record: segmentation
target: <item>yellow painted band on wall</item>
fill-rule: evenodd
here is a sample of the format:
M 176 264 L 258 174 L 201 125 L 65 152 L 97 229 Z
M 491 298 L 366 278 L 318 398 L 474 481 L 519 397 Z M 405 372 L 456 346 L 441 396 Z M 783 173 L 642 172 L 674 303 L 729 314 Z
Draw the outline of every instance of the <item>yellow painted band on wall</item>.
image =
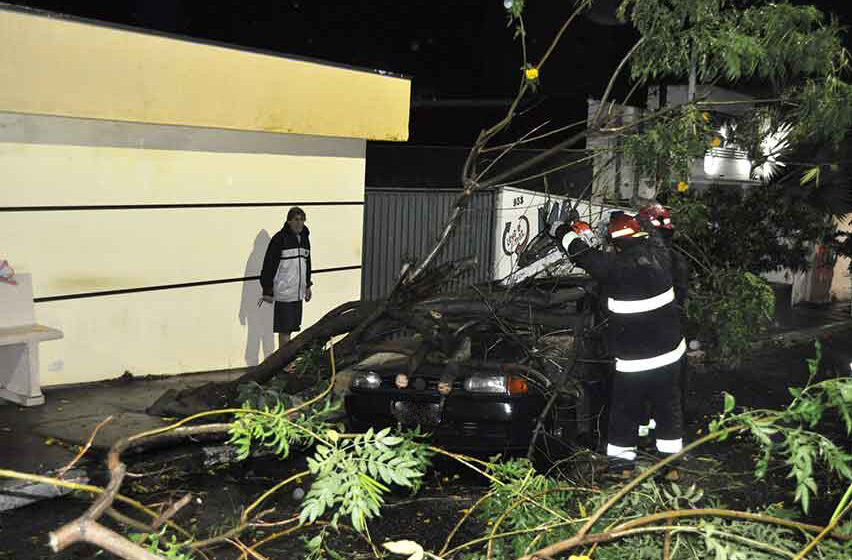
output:
M 0 97 L 0 111 L 152 123 L 385 140 L 407 141 L 411 81 L 407 79 L 215 46 L 35 15 L 0 10 Z

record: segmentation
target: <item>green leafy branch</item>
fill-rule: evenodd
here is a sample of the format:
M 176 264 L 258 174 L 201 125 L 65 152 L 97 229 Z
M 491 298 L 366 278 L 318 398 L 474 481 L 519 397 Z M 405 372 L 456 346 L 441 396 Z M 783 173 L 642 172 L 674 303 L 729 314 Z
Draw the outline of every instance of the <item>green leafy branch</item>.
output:
M 515 461 L 490 466 L 493 488 L 470 509 L 478 509 L 477 516 L 490 527 L 486 535 L 447 551 L 446 544 L 440 555 L 447 557 L 473 545 L 487 543 L 486 548 L 468 557 L 475 560 L 510 556 L 523 558 L 554 557 L 585 545 L 592 545 L 598 559 L 607 560 L 637 557 L 658 558 L 661 551 L 659 535 L 665 538 L 663 557 L 673 559 L 679 550 L 690 557 L 743 558 L 767 560 L 779 556 L 797 558 L 818 545 L 824 557 L 846 557 L 852 550 L 851 522 L 835 530 L 841 518 L 852 508 L 852 483 L 839 504 L 830 524 L 826 528 L 789 520 L 790 513 L 772 507 L 758 513 L 725 509 L 696 486 L 661 488 L 651 478 L 669 463 L 707 443 L 725 439 L 737 432 L 751 432 L 770 453 L 769 458 L 783 458 L 802 489 L 796 499 L 807 510 L 809 497 L 816 489 L 812 469 L 819 463 L 848 480 L 850 457 L 820 433 L 810 431 L 833 409 L 845 420 L 852 394 L 852 380 L 844 378 L 813 382 L 819 368 L 819 354 L 807 362 L 812 374 L 805 388 L 793 392 L 794 400 L 782 411 L 752 410 L 735 413 L 736 401 L 732 395 L 725 394 L 723 414 L 711 424 L 711 432 L 686 446 L 683 451 L 648 468 L 624 487 L 605 490 L 589 497 L 575 494 L 582 488 L 561 486 L 557 481 L 538 474 L 526 463 Z M 525 500 L 548 503 L 550 515 L 523 506 Z M 796 552 L 802 545 L 801 531 L 817 535 L 797 557 Z M 560 541 L 531 553 L 542 539 Z M 800 437 L 811 438 L 818 443 L 808 448 L 809 442 Z M 605 527 L 599 532 L 591 532 L 597 526 Z M 468 510 L 460 523 L 471 514 Z M 701 504 L 709 500 L 709 508 Z
M 133 542 L 144 547 L 150 552 L 167 560 L 191 560 L 195 557 L 192 552 L 187 547 L 187 542 L 179 542 L 177 538 L 174 534 L 167 535 L 167 527 L 164 527 L 161 531 L 153 533 L 129 533 L 128 538 Z
M 320 533 L 310 538 L 306 537 L 302 539 L 304 543 L 306 552 L 305 560 L 326 560 L 327 558 L 333 560 L 344 560 L 344 556 L 327 546 L 326 542 L 327 532 L 325 527 L 320 532 Z
M 327 431 L 325 443 L 317 445 L 314 455 L 307 460 L 310 473 L 316 477 L 303 502 L 300 517 L 301 523 L 312 523 L 330 509 L 334 509 L 330 524 L 335 527 L 341 515 L 348 515 L 354 528 L 358 531 L 366 531 L 366 520 L 378 515 L 389 485 L 414 488 L 422 477 L 428 463 L 424 445 L 411 438 L 390 434 L 389 427 L 377 432 L 370 428 L 365 434 L 342 435 L 332 430 Z
M 641 130 L 624 136 L 622 146 L 623 153 L 633 161 L 638 175 L 655 178 L 660 185 L 688 178 L 690 174 L 689 168 L 692 160 L 704 154 L 713 133 L 707 113 L 701 110 L 694 104 L 683 105 L 675 112 L 661 117 L 651 122 Z
M 645 81 L 666 76 L 683 76 L 695 65 L 698 76 L 705 83 L 724 78 L 732 81 L 757 77 L 777 82 L 800 76 L 824 76 L 843 68 L 845 59 L 839 25 L 812 6 L 795 6 L 786 3 L 755 2 L 750 6 L 741 9 L 732 0 L 624 0 L 617 12 L 623 20 L 628 20 L 647 40 L 633 61 L 632 72 L 634 79 Z
M 686 306 L 686 312 L 691 324 L 700 326 L 698 336 L 708 342 L 725 365 L 731 366 L 739 364 L 742 358 L 750 349 L 755 338 L 768 327 L 775 314 L 775 296 L 771 287 L 759 276 L 743 270 L 711 268 L 703 272 Z
M 755 464 L 755 477 L 762 478 L 766 475 L 770 462 L 774 458 L 782 457 L 789 470 L 788 477 L 796 480 L 795 501 L 799 503 L 805 512 L 809 511 L 811 498 L 818 490 L 815 476 L 815 465 L 821 463 L 827 470 L 848 481 L 852 481 L 852 455 L 814 429 L 824 418 L 827 412 L 834 411 L 843 419 L 848 436 L 852 430 L 852 378 L 834 378 L 815 383 L 809 383 L 805 388 L 789 388 L 790 393 L 795 399 L 782 411 L 758 410 L 747 410 L 738 414 L 731 414 L 735 406 L 734 397 L 726 393 L 724 413 L 710 424 L 711 433 L 720 433 L 720 442 L 728 436 L 723 431 L 734 426 L 743 426 L 762 451 Z M 816 342 L 816 358 L 807 361 L 812 380 L 818 371 L 821 351 L 819 342 Z
M 237 448 L 237 460 L 244 460 L 250 455 L 253 441 L 273 450 L 275 454 L 283 458 L 288 457 L 292 444 L 307 447 L 323 439 L 319 435 L 333 426 L 324 419 L 341 408 L 340 402 L 332 403 L 328 400 L 324 400 L 319 408 L 309 409 L 309 413 L 302 411 L 295 413 L 285 408 L 284 404 L 280 401 L 271 407 L 267 406 L 260 410 L 252 409 L 250 403 L 244 403 L 243 410 L 236 413 L 237 418 L 232 422 L 228 432 L 231 436 L 228 442 Z

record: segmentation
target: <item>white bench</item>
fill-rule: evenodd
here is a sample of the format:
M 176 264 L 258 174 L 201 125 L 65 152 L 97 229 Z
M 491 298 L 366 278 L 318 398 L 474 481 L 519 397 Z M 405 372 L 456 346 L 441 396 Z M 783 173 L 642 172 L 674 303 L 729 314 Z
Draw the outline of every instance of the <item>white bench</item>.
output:
M 0 397 L 25 406 L 33 406 L 43 404 L 44 400 L 40 385 L 38 344 L 43 341 L 59 339 L 63 337 L 63 333 L 59 330 L 36 324 L 35 319 L 31 275 L 27 274 L 18 274 L 14 276 L 17 286 L 0 281 Z

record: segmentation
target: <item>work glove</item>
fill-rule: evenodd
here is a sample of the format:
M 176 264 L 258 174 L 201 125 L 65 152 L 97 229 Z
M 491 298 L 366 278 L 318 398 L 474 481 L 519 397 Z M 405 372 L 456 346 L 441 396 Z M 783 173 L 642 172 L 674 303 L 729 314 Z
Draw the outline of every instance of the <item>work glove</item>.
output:
M 557 222 L 552 225 L 549 231 L 549 235 L 560 244 L 563 250 L 568 254 L 568 248 L 575 239 L 582 239 L 588 246 L 592 247 L 597 245 L 597 238 L 588 223 L 581 221 L 575 221 L 569 225 L 562 222 Z
M 583 221 L 574 221 L 571 226 L 570 229 L 563 238 L 562 242 L 566 249 L 575 239 L 580 239 L 589 246 L 592 247 L 597 245 L 597 238 L 594 233 L 589 224 Z

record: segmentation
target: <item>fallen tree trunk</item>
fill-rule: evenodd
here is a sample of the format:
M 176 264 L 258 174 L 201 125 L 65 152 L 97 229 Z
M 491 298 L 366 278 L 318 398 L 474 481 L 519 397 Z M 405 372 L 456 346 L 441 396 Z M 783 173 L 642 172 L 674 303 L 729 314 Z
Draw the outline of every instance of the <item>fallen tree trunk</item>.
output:
M 279 373 L 300 354 L 312 346 L 318 344 L 324 344 L 333 337 L 348 333 L 357 327 L 374 311 L 377 306 L 375 302 L 350 301 L 336 308 L 328 313 L 313 325 L 273 353 L 260 364 L 252 368 L 234 383 L 245 383 L 249 382 L 264 383 Z M 338 357 L 344 354 L 347 349 L 338 348 L 337 353 Z
M 349 333 L 377 308 L 376 302 L 350 301 L 339 306 L 331 311 L 309 328 L 270 355 L 260 364 L 252 368 L 239 378 L 233 381 L 224 383 L 209 383 L 201 387 L 179 391 L 171 390 L 165 393 L 147 410 L 148 414 L 159 416 L 179 417 L 188 416 L 202 411 L 224 407 L 234 400 L 238 385 L 251 382 L 263 384 L 282 371 L 297 357 L 310 347 L 319 344 L 324 344 L 333 337 Z M 338 346 L 338 356 L 343 358 L 354 350 L 355 343 L 345 342 Z
M 538 308 L 530 304 L 514 303 L 507 305 L 499 305 L 482 302 L 461 300 L 455 301 L 436 302 L 429 304 L 418 304 L 413 311 L 439 312 L 446 321 L 449 327 L 460 326 L 466 322 L 477 320 L 487 320 L 498 319 L 503 322 L 519 325 L 531 324 L 551 328 L 562 328 L 576 316 L 577 310 L 575 304 L 565 304 L 560 308 Z
M 455 346 L 454 341 L 462 332 L 501 333 L 516 329 L 528 333 L 536 327 L 555 329 L 574 327 L 578 316 L 578 304 L 588 292 L 585 286 L 550 280 L 541 282 L 529 281 L 517 286 L 507 287 L 494 284 L 471 287 L 457 293 L 437 295 L 442 286 L 468 269 L 471 263 L 466 260 L 459 263 L 447 263 L 426 272 L 416 282 L 393 291 L 389 297 L 379 301 L 351 301 L 338 306 L 256 366 L 234 381 L 225 383 L 211 383 L 198 388 L 167 392 L 148 409 L 149 414 L 160 416 L 187 416 L 204 410 L 222 408 L 234 403 L 239 385 L 246 383 L 264 384 L 284 371 L 289 364 L 311 347 L 325 344 L 333 337 L 346 335 L 335 347 L 338 367 L 344 368 L 358 360 L 364 347 L 404 333 L 419 333 L 435 347 L 448 351 Z
M 325 344 L 333 337 L 348 334 L 336 347 L 337 364 L 342 368 L 354 361 L 360 342 L 373 340 L 383 333 L 388 325 L 384 316 L 406 308 L 427 297 L 435 295 L 443 285 L 469 270 L 476 262 L 475 257 L 458 261 L 445 263 L 429 270 L 416 281 L 404 286 L 401 281 L 386 299 L 375 301 L 351 301 L 343 304 L 330 311 L 318 321 L 269 356 L 260 364 L 250 369 L 235 381 L 224 383 L 210 383 L 202 387 L 180 391 L 171 390 L 165 393 L 146 411 L 150 414 L 160 416 L 187 416 L 201 411 L 225 407 L 235 400 L 238 385 L 251 382 L 264 384 L 280 373 L 295 359 L 312 346 Z M 396 330 L 392 323 L 389 330 Z

